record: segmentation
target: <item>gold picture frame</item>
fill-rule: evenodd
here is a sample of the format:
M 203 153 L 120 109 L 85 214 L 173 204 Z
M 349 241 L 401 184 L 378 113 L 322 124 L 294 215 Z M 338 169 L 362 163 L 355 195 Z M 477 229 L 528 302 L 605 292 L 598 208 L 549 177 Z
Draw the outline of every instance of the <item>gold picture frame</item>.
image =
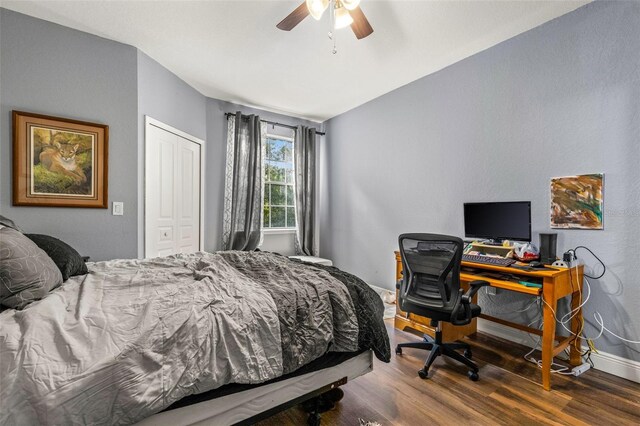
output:
M 20 206 L 71 207 L 90 208 L 108 208 L 108 126 L 100 124 L 13 110 L 12 114 L 13 122 L 13 205 Z

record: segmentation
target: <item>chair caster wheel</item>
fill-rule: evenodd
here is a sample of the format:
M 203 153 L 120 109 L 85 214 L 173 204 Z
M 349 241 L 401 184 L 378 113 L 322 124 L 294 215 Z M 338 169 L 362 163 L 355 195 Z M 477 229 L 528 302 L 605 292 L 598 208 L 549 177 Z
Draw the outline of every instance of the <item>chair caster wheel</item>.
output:
M 478 373 L 473 371 L 469 371 L 468 374 L 468 378 L 472 381 L 478 381 L 479 377 Z
M 428 372 L 423 369 L 422 369 L 418 371 L 418 374 L 421 379 L 427 379 L 428 377 Z
M 464 356 L 465 357 L 470 360 L 472 359 L 472 353 L 470 349 L 466 349 L 463 354 Z
M 396 355 L 402 355 L 402 348 L 398 346 L 399 347 L 396 347 L 395 351 Z

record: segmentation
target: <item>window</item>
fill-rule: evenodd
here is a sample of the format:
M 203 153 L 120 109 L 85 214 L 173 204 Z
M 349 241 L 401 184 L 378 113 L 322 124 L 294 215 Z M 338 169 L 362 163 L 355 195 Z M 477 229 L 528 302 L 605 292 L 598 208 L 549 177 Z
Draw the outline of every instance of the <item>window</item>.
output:
M 293 140 L 285 137 L 271 135 L 267 135 L 265 150 L 265 179 L 263 215 L 263 225 L 265 229 L 295 229 L 296 225 L 294 201 L 294 174 L 293 151 Z

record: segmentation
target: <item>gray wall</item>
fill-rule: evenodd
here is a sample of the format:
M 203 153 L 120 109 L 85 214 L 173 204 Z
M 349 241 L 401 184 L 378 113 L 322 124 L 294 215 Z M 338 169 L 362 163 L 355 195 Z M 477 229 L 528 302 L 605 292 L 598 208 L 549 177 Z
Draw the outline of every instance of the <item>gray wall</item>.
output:
M 48 234 L 60 238 L 94 260 L 137 256 L 137 187 L 131 183 L 137 181 L 138 141 L 136 48 L 131 47 L 0 8 L 0 213 L 13 219 L 27 232 Z M 11 197 L 11 174 L 12 142 L 11 113 L 13 109 L 100 123 L 109 124 L 109 201 L 123 201 L 125 205 L 125 216 L 112 216 L 109 209 L 13 207 Z
M 144 210 L 144 183 L 144 116 L 148 115 L 154 118 L 205 141 L 205 184 L 204 235 L 205 251 L 221 250 L 222 218 L 224 195 L 224 180 L 227 134 L 227 121 L 223 113 L 241 111 L 245 114 L 258 114 L 264 119 L 291 125 L 305 124 L 318 127 L 318 124 L 307 121 L 206 97 L 200 93 L 142 52 L 138 52 L 138 102 L 140 150 L 138 155 L 141 159 L 139 170 L 140 205 L 138 239 L 139 256 L 143 255 Z M 281 236 L 266 236 L 262 248 L 266 250 L 275 249 L 282 251 L 287 245 Z M 289 129 L 269 126 L 269 132 L 281 135 L 290 135 Z M 293 246 L 293 239 L 289 235 L 291 250 Z
M 321 125 L 309 121 L 269 112 L 232 103 L 209 98 L 207 98 L 207 165 L 206 180 L 208 185 L 205 202 L 205 250 L 210 251 L 221 250 L 222 232 L 222 218 L 224 198 L 224 186 L 226 151 L 226 138 L 227 120 L 223 113 L 240 111 L 244 114 L 257 114 L 263 119 L 289 125 L 303 125 L 312 126 L 320 129 Z M 266 236 L 262 248 L 266 250 L 280 250 L 287 245 L 282 243 L 282 238 Z M 281 135 L 288 135 L 288 129 L 269 126 L 268 131 Z M 322 137 L 317 140 L 322 145 Z M 293 236 L 291 235 L 291 247 L 293 244 Z
M 316 123 L 207 98 L 145 54 L 132 47 L 4 9 L 0 9 L 0 97 L 2 118 L 0 122 L 0 213 L 13 219 L 27 232 L 50 234 L 63 240 L 94 260 L 137 257 L 143 254 L 144 207 L 144 116 L 148 115 L 205 141 L 205 249 L 214 251 L 221 248 L 222 215 L 226 145 L 226 122 L 224 112 L 258 113 L 262 118 L 292 125 L 302 124 L 320 127 Z M 11 113 L 14 109 L 103 123 L 110 125 L 109 158 L 109 202 L 120 201 L 125 203 L 123 216 L 111 216 L 111 210 L 90 209 L 11 207 Z M 273 247 L 284 248 L 283 238 L 277 238 Z M 285 134 L 282 128 L 270 129 L 270 133 Z M 270 249 L 270 237 L 266 237 L 264 248 Z
M 139 156 L 144 159 L 144 116 L 148 115 L 205 141 L 205 190 L 204 233 L 205 251 L 221 250 L 222 218 L 224 195 L 224 181 L 227 135 L 227 121 L 223 113 L 241 111 L 245 114 L 258 114 L 264 119 L 291 125 L 301 124 L 319 127 L 315 123 L 215 99 L 207 98 L 142 52 L 138 52 L 138 111 L 140 123 L 139 137 L 141 142 Z M 265 236 L 263 249 L 284 251 L 283 247 L 293 249 L 293 236 Z M 141 159 L 140 168 L 140 192 L 139 237 L 138 244 L 140 257 L 143 253 L 144 211 L 144 194 L 143 190 L 144 164 Z M 280 135 L 290 135 L 289 129 L 269 126 L 269 132 Z M 290 248 L 286 242 L 287 237 L 290 241 Z
M 137 51 L 138 93 L 138 123 L 139 135 L 138 156 L 140 160 L 138 170 L 138 257 L 142 257 L 144 253 L 144 164 L 145 114 L 164 123 L 200 139 L 205 140 L 207 136 L 206 127 L 206 110 L 207 98 L 154 60 L 141 51 Z M 209 148 L 205 145 L 205 151 Z
M 431 232 L 463 235 L 462 204 L 474 201 L 531 200 L 534 242 L 538 242 L 538 232 L 549 232 L 549 181 L 551 177 L 604 171 L 605 175 L 605 231 L 559 230 L 559 252 L 581 245 L 589 246 L 608 265 L 605 278 L 592 281 L 592 293 L 584 317 L 593 325 L 593 311 L 601 312 L 608 328 L 634 340 L 640 340 L 640 284 L 640 225 L 640 53 L 640 2 L 595 2 L 383 96 L 327 122 L 328 144 L 323 148 L 324 183 L 321 251 L 339 266 L 366 279 L 369 283 L 392 289 L 394 282 L 394 256 L 398 235 L 404 232 Z M 601 350 L 640 361 L 639 347 L 606 337 L 597 341 Z M 479 302 L 494 313 L 512 310 L 525 303 L 504 293 Z M 590 269 L 596 262 L 583 251 L 579 253 Z M 595 335 L 592 325 L 587 326 L 588 335 Z

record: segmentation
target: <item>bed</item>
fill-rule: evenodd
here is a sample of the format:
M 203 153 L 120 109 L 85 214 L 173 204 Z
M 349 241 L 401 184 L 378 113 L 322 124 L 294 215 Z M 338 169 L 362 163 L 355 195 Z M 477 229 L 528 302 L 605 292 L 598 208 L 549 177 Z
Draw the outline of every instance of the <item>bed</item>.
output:
M 21 310 L 7 309 L 0 313 L 0 424 L 198 424 L 231 424 L 259 418 L 260 414 L 315 395 L 371 370 L 372 355 L 388 363 L 390 356 L 388 337 L 382 319 L 384 306 L 375 292 L 359 279 L 336 268 L 294 261 L 271 252 L 226 252 L 185 254 L 146 260 L 117 260 L 87 264 L 89 273 L 69 278 L 64 284 Z

